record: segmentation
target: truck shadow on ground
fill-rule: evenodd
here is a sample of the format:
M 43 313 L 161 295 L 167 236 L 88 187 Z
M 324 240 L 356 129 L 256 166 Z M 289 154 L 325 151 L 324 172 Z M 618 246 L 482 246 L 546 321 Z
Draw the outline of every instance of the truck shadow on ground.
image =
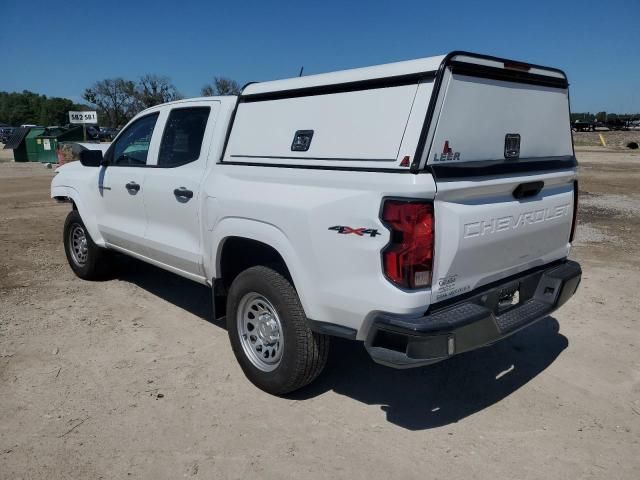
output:
M 224 328 L 224 322 L 219 317 L 216 322 L 212 317 L 212 297 L 210 288 L 136 259 L 119 255 L 115 258 L 116 266 L 115 278 L 131 283 L 149 292 L 202 319 Z
M 387 421 L 410 430 L 420 430 L 441 427 L 461 420 L 499 402 L 534 378 L 548 367 L 568 345 L 568 339 L 559 333 L 559 324 L 554 317 L 546 318 L 505 340 L 488 347 L 456 356 L 446 361 L 430 366 L 405 370 L 398 370 L 376 364 L 370 359 L 362 344 L 340 339 L 333 341 L 327 367 L 324 372 L 315 382 L 305 389 L 292 395 L 296 399 L 310 398 L 330 390 L 370 405 L 380 405 L 386 416 Z
M 568 345 L 568 339 L 559 333 L 559 324 L 555 318 L 549 317 L 495 345 L 454 357 L 447 361 L 426 367 L 406 370 L 396 370 L 376 364 L 371 360 L 361 343 L 337 338 L 333 340 L 326 369 L 312 385 L 290 395 L 290 399 L 303 400 L 316 397 L 330 390 L 368 405 L 380 405 L 389 422 L 410 430 L 420 430 L 440 427 L 457 422 L 497 403 L 533 379 L 550 365 Z M 204 320 L 225 329 L 224 317 L 213 320 L 210 289 L 150 265 L 131 259 L 127 259 L 117 278 L 130 282 Z

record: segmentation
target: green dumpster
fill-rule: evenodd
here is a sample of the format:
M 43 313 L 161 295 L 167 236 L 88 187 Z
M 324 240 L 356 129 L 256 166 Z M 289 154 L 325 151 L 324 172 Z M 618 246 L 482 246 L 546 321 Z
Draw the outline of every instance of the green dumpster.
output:
M 38 161 L 38 144 L 35 138 L 46 130 L 42 127 L 22 127 L 16 129 L 13 134 L 8 140 L 4 148 L 7 149 L 13 149 L 14 159 L 17 162 L 21 162 Z
M 59 142 L 66 141 L 83 141 L 83 131 L 82 127 L 63 128 L 55 127 L 49 127 L 42 133 L 36 137 L 37 162 L 46 163 L 58 163 L 57 150 Z

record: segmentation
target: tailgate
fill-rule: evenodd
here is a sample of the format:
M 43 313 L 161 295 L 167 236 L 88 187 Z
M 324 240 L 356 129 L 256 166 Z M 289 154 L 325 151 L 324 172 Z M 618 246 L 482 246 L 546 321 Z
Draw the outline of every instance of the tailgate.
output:
M 436 225 L 434 277 L 432 289 L 432 302 L 436 302 L 468 292 L 478 287 L 567 256 L 569 252 L 569 239 L 573 215 L 574 195 L 574 176 L 572 172 L 542 175 L 531 178 L 517 178 L 485 181 L 439 182 L 437 195 L 434 204 Z M 521 184 L 537 186 L 538 182 L 545 184 L 539 193 L 525 200 L 514 199 L 513 193 Z
M 568 93 L 565 79 L 555 71 L 531 73 L 523 72 L 513 75 L 501 65 L 474 65 L 453 61 L 443 78 L 437 117 L 427 162 L 436 179 L 437 193 L 434 202 L 436 232 L 432 297 L 434 303 L 463 294 L 484 285 L 567 256 L 574 204 L 575 161 L 569 125 Z

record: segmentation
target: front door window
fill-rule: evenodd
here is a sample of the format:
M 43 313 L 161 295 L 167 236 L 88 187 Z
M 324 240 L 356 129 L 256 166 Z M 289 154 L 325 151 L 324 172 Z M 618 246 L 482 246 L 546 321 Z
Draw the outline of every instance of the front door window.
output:
M 141 118 L 136 121 L 127 128 L 118 138 L 113 146 L 113 151 L 112 160 L 109 164 L 116 166 L 142 166 L 146 165 L 151 138 L 158 117 L 158 113 L 154 113 Z

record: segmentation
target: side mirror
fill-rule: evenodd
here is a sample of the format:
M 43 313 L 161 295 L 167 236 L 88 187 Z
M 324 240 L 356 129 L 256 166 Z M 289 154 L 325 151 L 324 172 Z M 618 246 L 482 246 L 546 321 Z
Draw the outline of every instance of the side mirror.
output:
M 84 150 L 80 152 L 80 161 L 83 166 L 90 167 L 98 167 L 103 165 L 103 152 L 99 150 Z

